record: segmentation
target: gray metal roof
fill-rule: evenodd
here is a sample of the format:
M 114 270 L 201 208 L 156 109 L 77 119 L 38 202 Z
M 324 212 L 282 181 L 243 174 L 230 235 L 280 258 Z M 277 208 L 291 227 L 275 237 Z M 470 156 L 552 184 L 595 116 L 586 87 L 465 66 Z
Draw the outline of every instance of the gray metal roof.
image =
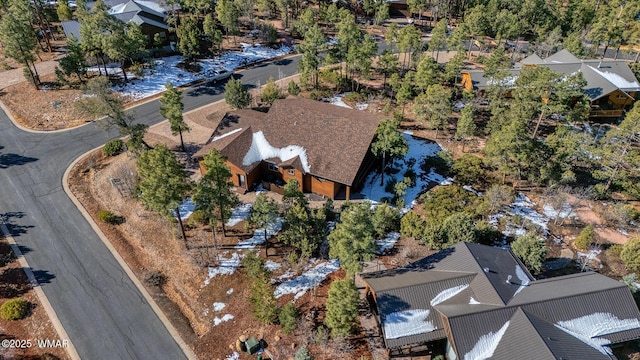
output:
M 640 313 L 626 285 L 597 273 L 583 273 L 535 281 L 509 250 L 475 244 L 459 243 L 454 246 L 419 261 L 404 269 L 380 272 L 365 276 L 365 280 L 374 288 L 381 319 L 394 312 L 417 309 L 436 309 L 427 317 L 439 329 L 429 333 L 385 341 L 390 348 L 438 339 L 442 327 L 448 328 L 449 338 L 461 358 L 481 344 L 478 340 L 501 334 L 494 343 L 492 359 L 513 359 L 516 354 L 518 359 L 609 359 L 604 348 L 597 346 L 597 342 L 613 344 L 640 338 Z M 596 321 L 598 331 L 590 336 L 595 340 L 589 344 L 570 331 L 571 326 L 590 327 Z M 430 301 L 443 290 L 466 283 L 470 286 L 432 307 Z M 516 279 L 526 277 L 530 282 L 517 283 Z M 513 270 L 519 265 L 526 275 Z
M 581 60 L 567 50 L 563 49 L 563 50 L 559 51 L 552 55 L 544 59 L 544 62 L 548 64 L 557 63 L 579 63 L 580 61 Z
M 81 42 L 80 27 L 80 23 L 76 20 L 69 20 L 67 21 L 62 21 L 62 26 L 65 33 L 67 37 L 75 36 L 74 37 L 79 41 L 77 42 Z
M 570 74 L 581 72 L 587 84 L 583 90 L 586 95 L 593 101 L 608 95 L 617 90 L 621 90 L 626 93 L 640 91 L 640 82 L 636 79 L 634 74 L 628 66 L 628 62 L 615 60 L 581 60 L 566 50 L 562 50 L 542 60 L 538 55 L 533 54 L 519 62 L 513 69 L 509 69 L 509 73 L 504 81 L 504 86 L 513 88 L 523 66 L 545 66 L 560 74 Z M 485 90 L 490 84 L 491 80 L 485 77 L 483 70 L 470 70 L 465 72 L 471 76 L 473 87 L 479 90 Z

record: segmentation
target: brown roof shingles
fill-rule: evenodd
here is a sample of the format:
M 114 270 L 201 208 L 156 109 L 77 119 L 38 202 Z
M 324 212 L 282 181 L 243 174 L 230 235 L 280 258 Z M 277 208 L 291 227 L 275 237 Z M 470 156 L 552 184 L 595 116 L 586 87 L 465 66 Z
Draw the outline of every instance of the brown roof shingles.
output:
M 267 114 L 251 110 L 240 110 L 227 113 L 214 133 L 214 137 L 242 128 L 242 136 L 230 135 L 231 139 L 223 138 L 217 141 L 231 142 L 223 147 L 217 146 L 216 141 L 203 147 L 195 156 L 206 154 L 212 147 L 217 147 L 228 160 L 237 166 L 243 167 L 242 161 L 251 144 L 251 137 L 246 134 L 262 131 L 266 139 L 272 146 L 280 148 L 292 145 L 301 146 L 305 149 L 310 169 L 310 174 L 346 185 L 352 185 L 374 137 L 375 131 L 383 116 L 369 112 L 343 108 L 326 103 L 300 98 L 290 97 L 275 102 Z M 251 131 L 245 131 L 250 127 Z

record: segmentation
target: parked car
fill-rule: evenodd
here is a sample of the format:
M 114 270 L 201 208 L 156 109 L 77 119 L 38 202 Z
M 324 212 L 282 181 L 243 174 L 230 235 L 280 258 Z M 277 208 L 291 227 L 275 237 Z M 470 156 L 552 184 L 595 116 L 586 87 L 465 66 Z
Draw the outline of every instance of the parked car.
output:
M 208 81 L 208 83 L 214 84 L 218 82 L 218 81 L 222 81 L 228 79 L 234 73 L 231 71 L 229 71 L 225 69 L 220 69 L 218 70 L 211 70 L 206 73 L 205 76 Z

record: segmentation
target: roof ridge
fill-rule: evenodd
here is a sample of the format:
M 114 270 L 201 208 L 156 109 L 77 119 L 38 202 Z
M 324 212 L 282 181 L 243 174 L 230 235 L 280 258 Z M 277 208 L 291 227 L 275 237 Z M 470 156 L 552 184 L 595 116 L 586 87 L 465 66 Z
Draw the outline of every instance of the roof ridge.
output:
M 554 353 L 544 339 L 543 335 L 542 335 L 537 327 L 531 322 L 530 315 L 535 316 L 535 314 L 530 314 L 519 306 L 518 307 L 512 316 L 511 319 L 518 313 L 521 313 L 526 319 L 528 323 L 538 336 L 541 341 L 544 345 L 545 349 L 549 352 L 549 354 L 555 357 Z M 554 325 L 550 323 L 546 320 L 541 318 L 539 319 L 553 326 Z M 539 317 L 536 316 L 538 319 Z
M 459 279 L 465 277 L 473 276 L 477 274 L 474 273 L 466 273 L 466 275 L 462 275 L 450 278 L 433 281 L 429 282 L 425 282 L 417 284 L 400 286 L 396 287 L 392 287 L 384 290 L 384 291 L 401 289 L 424 285 L 437 283 L 447 281 L 454 279 Z

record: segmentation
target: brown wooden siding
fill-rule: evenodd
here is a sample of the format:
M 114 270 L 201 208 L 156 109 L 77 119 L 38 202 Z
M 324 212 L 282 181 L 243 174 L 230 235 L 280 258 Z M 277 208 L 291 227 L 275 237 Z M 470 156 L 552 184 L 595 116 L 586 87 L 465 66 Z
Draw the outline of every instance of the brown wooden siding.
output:
M 298 182 L 300 191 L 304 192 L 303 187 L 303 174 L 299 170 L 291 168 L 280 168 L 280 172 L 282 176 L 283 181 L 288 184 L 288 181 L 292 179 L 296 179 Z M 294 171 L 294 175 L 290 175 L 287 171 L 292 170 Z
M 635 93 L 630 93 L 629 95 L 619 90 L 613 91 L 608 97 L 608 101 L 614 109 L 619 109 L 627 105 L 631 105 L 634 101 Z
M 311 175 L 307 175 L 307 177 L 310 177 L 310 192 L 326 196 L 332 198 L 334 198 L 339 188 L 339 184 L 337 184 L 332 181 L 324 179 L 319 178 Z

